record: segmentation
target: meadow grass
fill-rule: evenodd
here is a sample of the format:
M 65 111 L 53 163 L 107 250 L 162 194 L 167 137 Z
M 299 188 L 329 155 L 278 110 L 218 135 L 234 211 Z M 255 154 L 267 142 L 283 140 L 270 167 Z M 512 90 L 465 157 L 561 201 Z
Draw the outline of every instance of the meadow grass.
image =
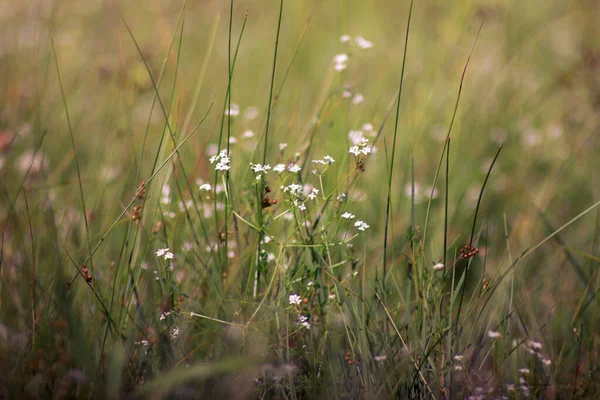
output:
M 536 0 L 524 4 L 459 1 L 444 5 L 434 1 L 312 2 L 262 1 L 117 3 L 91 1 L 2 5 L 0 149 L 0 367 L 0 398 L 595 398 L 598 394 L 599 191 L 597 154 L 599 52 L 594 34 L 598 10 L 588 5 Z

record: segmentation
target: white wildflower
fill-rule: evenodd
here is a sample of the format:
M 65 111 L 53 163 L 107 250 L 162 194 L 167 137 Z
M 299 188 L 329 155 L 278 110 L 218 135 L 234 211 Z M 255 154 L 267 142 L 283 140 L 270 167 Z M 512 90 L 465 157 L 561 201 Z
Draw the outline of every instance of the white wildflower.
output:
M 362 94 L 358 93 L 353 97 L 352 101 L 352 104 L 357 105 L 363 103 L 365 100 L 364 96 Z
M 199 190 L 202 191 L 210 191 L 212 190 L 212 186 L 209 184 L 208 183 L 204 183 L 199 186 Z
M 374 131 L 374 128 L 372 124 L 370 123 L 365 123 L 361 128 L 362 130 L 366 132 L 370 132 Z
M 166 319 L 166 316 L 167 318 L 170 314 L 170 311 L 166 311 L 162 313 L 161 314 L 161 315 L 159 319 L 160 321 L 161 319 L 161 321 Z
M 297 324 L 302 326 L 306 328 L 306 329 L 310 329 L 311 326 L 309 322 L 308 324 L 308 319 L 306 316 L 302 315 L 300 315 L 297 320 Z
M 370 227 L 366 222 L 359 220 L 357 220 L 354 225 L 358 230 L 363 231 L 364 231 Z
M 340 40 L 341 43 L 347 43 L 352 42 L 352 39 L 350 35 L 344 34 L 345 35 L 341 35 Z
M 296 196 L 300 194 L 302 189 L 302 186 L 298 184 L 290 184 L 289 186 L 283 187 L 284 194 L 288 192 L 293 195 L 297 195 Z
M 288 171 L 293 173 L 297 173 L 297 172 L 301 171 L 301 167 L 296 164 L 295 164 L 288 166 Z
M 165 248 L 161 249 L 158 249 L 155 254 L 156 254 L 157 257 L 161 257 L 165 255 L 168 251 L 169 253 L 169 248 Z
M 289 296 L 289 304 L 294 305 L 300 305 L 302 301 L 302 297 L 297 294 L 293 294 Z
M 491 339 L 496 339 L 500 337 L 501 335 L 501 333 L 497 331 L 490 330 L 487 332 L 487 336 Z
M 373 47 L 373 43 L 367 40 L 364 37 L 360 36 L 356 36 L 354 40 L 358 47 L 362 48 L 363 49 L 368 49 Z
M 286 143 L 280 143 L 279 145 L 279 149 L 282 150 L 283 150 L 288 147 L 288 144 Z
M 537 351 L 541 350 L 543 347 L 542 343 L 539 342 L 535 340 L 529 340 L 527 343 L 528 347 L 529 347 L 534 350 Z
M 438 263 L 440 262 L 436 263 L 433 267 L 433 269 L 437 271 L 439 270 L 443 270 L 445 266 L 444 265 L 443 263 Z
M 171 331 L 170 337 L 172 341 L 173 340 L 175 339 L 179 336 L 180 332 L 179 328 L 176 326 L 174 326 Z
M 542 358 L 542 364 L 543 362 L 544 366 L 550 366 L 552 363 L 553 362 L 549 359 L 548 358 L 544 358 L 543 360 Z
M 277 164 L 277 165 L 273 167 L 273 171 L 279 173 L 284 172 L 286 168 L 285 164 Z
M 260 164 L 252 164 L 251 162 L 250 167 L 255 173 L 267 173 L 267 171 L 271 169 L 270 165 L 264 165 L 264 166 Z
M 341 218 L 348 219 L 350 220 L 355 218 L 355 215 L 348 212 L 344 212 L 341 216 Z
M 343 54 L 337 54 L 334 58 L 334 62 L 337 64 L 343 63 L 347 62 L 349 58 L 347 54 L 341 53 Z
M 171 198 L 170 194 L 171 192 L 170 187 L 168 184 L 164 184 L 161 189 L 162 194 L 161 201 L 162 204 L 170 204 L 171 202 Z
M 337 64 L 337 62 L 334 66 L 334 69 L 339 72 L 340 72 L 346 69 L 347 67 L 347 65 L 343 63 Z
M 229 115 L 233 117 L 237 116 L 240 114 L 240 110 L 238 105 L 234 103 L 232 103 L 230 109 L 229 109 L 225 111 L 225 115 Z
M 348 135 L 348 137 L 350 141 L 353 145 L 357 145 L 364 139 L 363 132 L 360 130 L 351 130 Z

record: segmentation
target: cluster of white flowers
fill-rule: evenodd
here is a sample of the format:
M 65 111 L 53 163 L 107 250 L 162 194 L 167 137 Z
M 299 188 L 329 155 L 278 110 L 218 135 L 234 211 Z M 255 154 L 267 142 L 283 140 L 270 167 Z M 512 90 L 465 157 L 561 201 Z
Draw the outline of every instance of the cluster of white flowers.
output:
M 295 164 L 290 164 L 286 165 L 280 163 L 273 167 L 273 171 L 279 173 L 281 173 L 287 170 L 288 171 L 294 173 L 301 171 L 301 167 L 299 165 Z
M 170 197 L 171 191 L 170 187 L 168 184 L 164 184 L 161 189 L 161 203 L 164 204 L 170 204 L 171 202 L 171 195 Z
M 212 190 L 212 186 L 208 183 L 204 183 L 200 185 L 199 188 L 200 191 L 210 191 Z
M 242 135 L 243 138 L 248 139 L 253 138 L 255 135 L 253 131 L 249 129 L 245 131 L 244 131 Z
M 458 371 L 462 371 L 463 369 L 463 355 L 458 354 L 454 356 L 453 359 L 455 363 L 454 368 L 454 370 Z
M 355 218 L 355 215 L 348 212 L 344 212 L 341 216 L 341 218 L 347 219 L 351 220 Z
M 228 115 L 234 117 L 239 115 L 240 113 L 240 109 L 238 104 L 232 103 L 229 109 L 225 111 L 225 115 Z
M 289 297 L 289 304 L 292 305 L 300 305 L 302 301 L 302 299 L 300 295 L 296 294 L 291 294 Z
M 372 149 L 369 145 L 368 140 L 363 138 L 360 141 L 357 145 L 351 146 L 349 150 L 349 153 L 354 155 L 357 157 L 362 156 L 366 156 L 371 153 Z
M 312 160 L 312 163 L 324 165 L 330 165 L 334 163 L 335 161 L 332 156 L 326 155 L 323 158 L 323 159 Z
M 162 257 L 166 260 L 172 259 L 174 258 L 174 254 L 168 249 L 170 248 L 165 248 L 161 249 L 158 249 L 156 252 L 156 256 L 158 257 Z
M 300 315 L 297 320 L 297 324 L 302 326 L 307 329 L 310 329 L 311 327 L 310 323 L 308 321 L 308 317 L 304 316 L 305 315 Z
M 443 270 L 445 267 L 443 263 L 437 262 L 439 263 L 437 263 L 433 265 L 433 269 L 437 271 Z
M 223 150 L 221 150 L 219 154 L 212 156 L 209 160 L 211 164 L 217 163 L 215 167 L 215 170 L 220 171 L 226 171 L 230 169 L 230 157 L 226 149 Z
M 363 231 L 364 231 L 370 227 L 367 223 L 361 220 L 357 220 L 354 224 L 355 228 L 356 226 L 358 230 Z
M 170 336 L 171 340 L 173 340 L 177 338 L 179 336 L 180 332 L 179 328 L 176 326 L 174 326 L 171 330 Z
M 552 363 L 552 361 L 542 355 L 541 351 L 543 347 L 542 343 L 539 342 L 535 340 L 529 340 L 527 343 L 527 351 L 531 354 L 537 356 L 537 357 L 544 366 L 550 366 Z
M 302 187 L 301 185 L 292 183 L 293 184 L 291 184 L 287 186 L 282 186 L 282 189 L 284 193 L 288 193 L 288 192 L 292 195 L 297 196 L 301 194 L 302 192 Z
M 309 199 L 314 200 L 317 196 L 319 192 L 319 189 L 313 188 L 312 188 L 310 193 L 307 196 Z
M 160 317 L 159 320 L 161 320 L 161 321 L 166 319 L 171 313 L 170 311 L 165 311 L 163 312 L 162 312 Z
M 365 134 L 372 137 L 376 136 L 376 132 L 374 129 L 373 125 L 369 123 L 365 123 L 360 129 L 354 130 L 350 130 L 348 136 L 349 140 L 352 145 L 359 145 L 365 138 Z
M 347 68 L 347 64 L 346 64 L 349 59 L 348 55 L 343 53 L 341 54 L 337 54 L 334 58 L 334 67 L 336 71 L 342 71 L 346 69 Z
M 365 100 L 364 96 L 362 94 L 358 93 L 352 98 L 352 104 L 357 105 L 363 103 Z
M 271 168 L 271 166 L 267 164 L 266 165 L 256 164 L 250 163 L 250 168 L 257 174 L 256 177 L 257 180 L 261 180 L 262 174 L 266 174 Z
M 491 339 L 496 339 L 500 337 L 501 337 L 501 333 L 497 331 L 491 330 L 490 329 L 487 333 L 487 336 Z
M 355 44 L 359 47 L 363 49 L 368 49 L 373 47 L 373 43 L 361 36 L 356 36 L 353 40 L 350 35 L 345 34 L 340 37 L 340 41 L 343 43 L 348 44 Z

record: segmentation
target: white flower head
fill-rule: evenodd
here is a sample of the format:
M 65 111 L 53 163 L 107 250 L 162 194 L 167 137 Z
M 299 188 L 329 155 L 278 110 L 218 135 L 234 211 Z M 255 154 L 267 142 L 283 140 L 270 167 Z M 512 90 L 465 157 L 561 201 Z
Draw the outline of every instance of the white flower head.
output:
M 273 167 L 273 171 L 279 173 L 284 172 L 286 168 L 285 164 L 278 164 Z
M 297 294 L 291 294 L 289 297 L 289 304 L 294 305 L 300 305 L 302 301 L 302 297 Z
M 250 166 L 251 169 L 256 173 L 267 173 L 267 171 L 271 169 L 270 165 L 266 164 L 268 165 L 255 164 L 251 163 Z
M 288 166 L 288 171 L 294 173 L 300 172 L 301 171 L 301 167 L 296 164 L 293 164 Z
M 347 219 L 351 220 L 355 218 L 355 215 L 348 212 L 344 212 L 341 216 L 341 218 Z
M 334 69 L 339 72 L 340 72 L 346 69 L 347 67 L 348 66 L 344 63 L 341 63 L 337 64 L 337 62 L 334 66 Z
M 159 249 L 156 251 L 156 255 L 157 257 L 161 257 L 165 255 L 168 251 L 169 253 L 169 248 L 162 248 L 164 249 Z
M 440 262 L 436 263 L 433 267 L 433 269 L 437 271 L 442 270 L 443 270 L 445 266 L 444 265 L 443 263 L 438 263 Z
M 323 158 L 326 164 L 330 165 L 334 163 L 336 161 L 329 155 L 325 155 Z
M 363 132 L 360 130 L 351 130 L 348 135 L 348 137 L 350 141 L 353 145 L 358 145 L 364 138 Z
M 202 191 L 208 191 L 212 190 L 212 186 L 210 184 L 206 183 L 199 185 L 199 190 Z
M 238 104 L 232 103 L 230 108 L 229 109 L 225 111 L 225 115 L 228 115 L 234 117 L 239 115 L 240 113 L 240 109 Z
M 487 336 L 491 339 L 496 339 L 500 337 L 501 335 L 501 333 L 497 331 L 490 330 L 487 332 Z
M 255 136 L 254 132 L 253 131 L 248 129 L 249 130 L 244 131 L 242 135 L 243 138 L 248 139 L 249 139 Z
M 300 315 L 297 320 L 297 324 L 302 326 L 308 330 L 311 326 L 309 322 L 308 324 L 308 319 L 306 316 L 302 315 Z
M 336 71 L 341 71 L 345 70 L 347 66 L 347 62 L 349 58 L 347 54 L 339 54 L 334 57 L 334 67 Z
M 352 41 L 352 39 L 350 35 L 344 34 L 345 35 L 341 35 L 340 40 L 341 43 L 351 43 Z
M 159 319 L 160 321 L 164 320 L 170 315 L 170 311 L 166 311 L 162 313 L 161 314 L 161 315 Z
M 352 104 L 357 105 L 363 103 L 365 100 L 364 96 L 362 94 L 358 93 L 352 98 Z
M 176 326 L 174 326 L 171 331 L 170 338 L 171 336 L 171 340 L 173 340 L 177 338 L 179 336 L 180 332 L 179 328 Z
M 337 64 L 339 64 L 347 62 L 349 58 L 347 54 L 341 53 L 343 54 L 337 54 L 334 58 L 334 62 Z
M 364 37 L 360 36 L 356 36 L 354 40 L 357 46 L 363 49 L 368 49 L 373 47 L 373 43 L 367 40 Z
M 354 224 L 355 228 L 356 226 L 358 230 L 363 231 L 364 231 L 370 227 L 366 222 L 359 220 L 357 220 Z

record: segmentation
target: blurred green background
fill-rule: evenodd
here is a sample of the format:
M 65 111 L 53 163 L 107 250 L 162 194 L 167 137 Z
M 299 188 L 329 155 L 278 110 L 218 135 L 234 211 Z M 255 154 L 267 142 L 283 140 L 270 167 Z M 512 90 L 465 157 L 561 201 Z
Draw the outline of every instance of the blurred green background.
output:
M 501 143 L 504 147 L 483 198 L 478 227 L 484 233 L 479 246 L 488 259 L 489 276 L 512 256 L 517 255 L 597 201 L 600 196 L 600 31 L 600 3 L 594 0 L 468 1 L 415 1 L 400 114 L 393 202 L 394 247 L 401 252 L 411 216 L 410 198 L 405 192 L 413 174 L 419 188 L 428 187 L 433 181 L 467 57 L 482 22 L 482 29 L 466 75 L 452 138 L 449 191 L 449 237 L 454 249 L 467 243 L 475 205 L 490 162 Z M 193 179 L 211 180 L 212 170 L 206 155 L 207 145 L 216 143 L 227 85 L 229 1 L 190 1 L 185 5 L 183 39 L 177 65 L 178 40 L 168 53 L 184 4 L 179 1 L 32 1 L 0 3 L 0 213 L 4 226 L 2 271 L 5 285 L 18 280 L 6 266 L 19 264 L 28 245 L 24 202 L 14 200 L 25 184 L 31 215 L 42 249 L 44 235 L 56 234 L 77 257 L 85 254 L 83 220 L 80 213 L 76 166 L 50 40 L 52 33 L 72 125 L 89 214 L 91 236 L 96 242 L 136 192 L 143 140 L 154 95 L 145 67 L 116 9 L 123 14 L 156 78 L 165 59 L 167 64 L 160 91 L 164 104 L 172 103 L 171 117 L 179 130 L 189 115 L 188 133 L 214 103 L 207 119 L 180 152 Z M 341 161 L 347 154 L 349 131 L 369 122 L 379 127 L 398 88 L 409 2 L 405 0 L 285 1 L 275 84 L 277 96 L 272 118 L 269 160 L 274 165 L 280 142 L 288 143 L 291 154 L 305 149 L 310 131 L 316 129 L 313 159 L 328 154 Z M 241 180 L 248 173 L 245 164 L 264 129 L 279 3 L 272 0 L 234 2 L 233 47 L 237 42 L 246 12 L 248 16 L 234 71 L 231 99 L 243 112 L 232 124 L 233 175 Z M 571 330 L 566 322 L 580 297 L 556 296 L 582 290 L 589 281 L 597 281 L 599 212 L 593 211 L 559 234 L 562 242 L 549 241 L 519 267 L 520 303 L 539 316 L 563 312 L 566 319 L 557 319 L 555 333 L 562 335 Z M 361 239 L 373 254 L 380 254 L 386 197 L 387 165 L 393 132 L 393 111 L 357 188 L 362 194 L 353 210 L 372 226 L 372 235 Z M 140 168 L 142 178 L 149 174 L 165 123 L 158 106 L 154 107 Z M 440 194 L 432 203 L 430 258 L 440 258 L 443 230 L 443 175 L 436 186 Z M 95 260 L 107 266 L 117 258 L 122 241 L 109 237 Z M 375 45 L 369 49 L 351 48 L 339 40 L 342 34 L 365 37 Z M 43 228 L 46 208 L 55 208 L 61 232 L 53 233 Z M 340 73 L 333 69 L 333 56 L 349 53 L 348 68 Z M 344 90 L 362 94 L 366 101 L 357 105 L 341 97 Z M 427 201 L 416 204 L 416 225 L 423 225 Z M 259 117 L 251 121 L 242 114 L 250 107 L 258 107 Z M 243 139 L 247 129 L 255 131 L 254 139 Z M 178 83 L 171 96 L 176 70 Z M 325 98 L 327 104 L 315 120 Z

